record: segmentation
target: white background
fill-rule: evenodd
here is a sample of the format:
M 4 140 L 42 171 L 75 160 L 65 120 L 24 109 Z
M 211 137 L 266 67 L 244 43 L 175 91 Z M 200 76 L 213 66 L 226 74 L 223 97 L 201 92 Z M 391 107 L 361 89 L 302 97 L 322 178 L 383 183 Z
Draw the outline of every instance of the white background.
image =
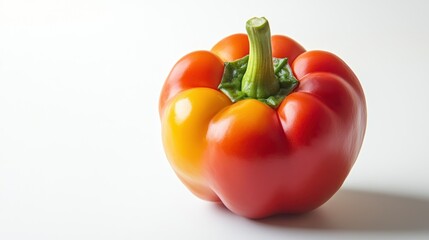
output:
M 199 1 L 116 1 L 62 0 L 24 1 L 0 0 L 0 239 L 289 239 L 374 238 L 423 239 L 429 236 L 429 113 L 429 77 L 429 4 L 424 1 L 237 1 L 217 1 L 206 3 Z M 365 91 L 368 105 L 368 125 L 366 137 L 360 156 L 341 190 L 323 206 L 314 212 L 300 216 L 284 216 L 254 221 L 235 216 L 223 207 L 197 199 L 181 184 L 171 169 L 162 149 L 157 105 L 160 89 L 170 69 L 179 58 L 194 50 L 209 49 L 220 39 L 230 34 L 244 31 L 245 21 L 254 16 L 266 16 L 270 22 L 272 33 L 290 35 L 308 49 L 323 49 L 341 56 L 358 75 Z

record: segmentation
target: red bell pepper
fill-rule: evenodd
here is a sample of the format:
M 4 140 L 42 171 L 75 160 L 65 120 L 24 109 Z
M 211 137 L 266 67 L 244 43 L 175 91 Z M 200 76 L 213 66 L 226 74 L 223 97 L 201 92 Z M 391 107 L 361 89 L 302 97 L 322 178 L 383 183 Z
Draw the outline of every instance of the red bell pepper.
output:
M 248 34 L 236 34 L 223 39 L 210 51 L 197 51 L 184 56 L 172 69 L 162 89 L 159 108 L 162 125 L 163 142 L 167 157 L 177 175 L 192 192 L 203 199 L 221 202 L 234 213 L 251 218 L 260 218 L 279 213 L 301 213 L 317 208 L 325 202 L 340 188 L 356 160 L 364 138 L 367 114 L 364 93 L 358 79 L 349 67 L 337 55 L 324 51 L 306 51 L 300 44 L 288 37 L 279 35 L 271 37 L 268 23 L 265 18 L 253 18 L 248 21 L 246 27 Z

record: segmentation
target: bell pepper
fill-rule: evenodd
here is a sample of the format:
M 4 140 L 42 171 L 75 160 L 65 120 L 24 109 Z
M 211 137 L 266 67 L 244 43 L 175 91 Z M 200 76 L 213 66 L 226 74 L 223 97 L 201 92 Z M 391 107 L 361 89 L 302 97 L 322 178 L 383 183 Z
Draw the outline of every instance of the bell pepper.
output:
M 159 106 L 163 144 L 167 158 L 178 177 L 191 192 L 202 199 L 222 203 L 234 213 L 249 218 L 261 218 L 280 213 L 303 213 L 319 207 L 335 194 L 345 180 L 358 156 L 365 134 L 367 113 L 364 93 L 357 77 L 344 61 L 335 55 L 325 51 L 307 51 L 298 43 L 289 37 L 281 35 L 271 36 L 268 21 L 264 18 L 253 18 L 246 22 L 247 34 L 235 34 L 221 40 L 209 51 L 195 51 L 184 56 L 176 63 L 166 79 L 160 95 Z

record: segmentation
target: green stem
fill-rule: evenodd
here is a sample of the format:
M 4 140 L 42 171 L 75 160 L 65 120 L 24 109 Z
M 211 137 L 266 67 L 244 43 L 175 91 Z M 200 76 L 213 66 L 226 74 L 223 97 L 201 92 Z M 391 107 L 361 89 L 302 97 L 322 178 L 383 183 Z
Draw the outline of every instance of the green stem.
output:
M 272 54 L 270 30 L 268 22 L 265 18 L 252 18 L 246 22 L 246 28 L 248 33 L 250 45 L 250 51 L 249 55 L 234 61 L 225 63 L 223 76 L 218 88 L 220 90 L 230 98 L 233 103 L 245 99 L 256 99 L 266 104 L 275 109 L 279 106 L 286 96 L 293 92 L 299 83 L 294 76 L 286 58 L 273 58 Z
M 271 36 L 268 21 L 263 17 L 261 18 L 253 18 L 247 21 L 246 28 L 249 38 L 250 48 L 248 65 L 242 80 L 241 90 L 249 97 L 254 98 L 266 98 L 275 94 L 280 90 L 279 82 L 275 75 L 272 59 Z

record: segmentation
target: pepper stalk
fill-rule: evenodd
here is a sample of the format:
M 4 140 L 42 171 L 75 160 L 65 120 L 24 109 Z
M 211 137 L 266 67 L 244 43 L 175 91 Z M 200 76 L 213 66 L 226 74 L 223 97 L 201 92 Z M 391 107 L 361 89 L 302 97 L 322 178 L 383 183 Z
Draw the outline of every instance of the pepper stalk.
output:
M 279 82 L 276 78 L 274 72 L 274 68 L 272 60 L 272 54 L 271 37 L 269 23 L 264 17 L 260 18 L 255 17 L 247 21 L 246 28 L 248 34 L 250 46 L 249 57 L 247 68 L 242 80 L 241 91 L 251 98 L 266 98 L 275 94 L 279 91 Z
M 218 88 L 230 98 L 234 102 L 251 98 L 261 101 L 273 108 L 277 108 L 285 97 L 293 91 L 297 86 L 298 82 L 294 76 L 286 58 L 273 58 L 272 54 L 271 37 L 269 24 L 267 20 L 263 18 L 253 18 L 247 21 L 246 26 L 250 44 L 249 55 L 235 61 L 225 63 L 224 72 L 221 83 Z

